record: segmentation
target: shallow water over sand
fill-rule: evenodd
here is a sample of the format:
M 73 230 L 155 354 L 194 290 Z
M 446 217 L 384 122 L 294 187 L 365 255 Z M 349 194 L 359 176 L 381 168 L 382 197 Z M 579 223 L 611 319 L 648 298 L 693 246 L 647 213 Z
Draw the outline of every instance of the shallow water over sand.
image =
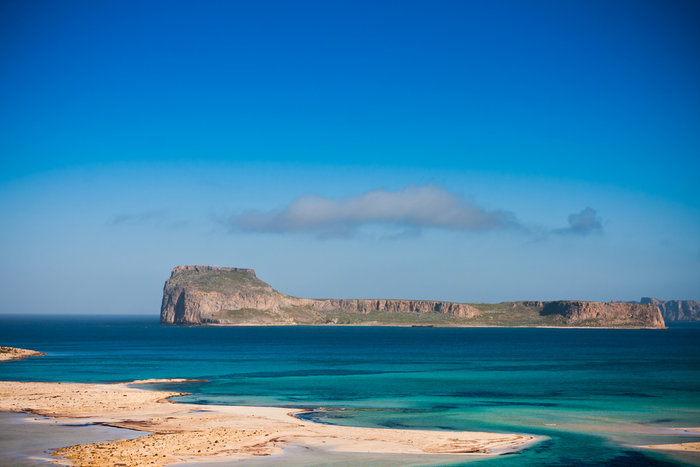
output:
M 0 367 L 0 380 L 101 382 L 170 377 L 203 378 L 208 382 L 157 385 L 153 387 L 193 392 L 182 400 L 199 403 L 294 406 L 325 409 L 307 413 L 306 418 L 325 423 L 380 427 L 515 432 L 543 435 L 549 439 L 519 454 L 478 461 L 479 466 L 562 465 L 585 466 L 614 465 L 667 465 L 700 464 L 698 455 L 677 455 L 640 450 L 635 445 L 699 441 L 700 437 L 673 431 L 673 427 L 700 427 L 700 326 L 689 325 L 663 330 L 318 327 L 190 328 L 159 326 L 155 318 L 26 318 L 0 317 L 0 343 L 44 351 L 48 356 L 7 363 Z M 288 453 L 302 465 L 327 453 L 298 450 Z
M 105 426 L 73 423 L 67 424 L 54 419 L 27 414 L 0 412 L 0 466 L 41 466 L 54 465 L 47 461 L 51 456 L 50 451 L 57 448 L 82 443 L 94 443 L 121 438 L 126 439 L 141 436 L 145 433 Z

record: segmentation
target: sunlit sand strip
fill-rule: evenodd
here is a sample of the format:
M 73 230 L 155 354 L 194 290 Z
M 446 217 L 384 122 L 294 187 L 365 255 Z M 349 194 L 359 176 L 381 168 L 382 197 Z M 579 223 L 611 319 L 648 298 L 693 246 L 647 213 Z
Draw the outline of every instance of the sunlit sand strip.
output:
M 44 356 L 45 353 L 27 349 L 17 348 L 4 346 L 0 346 L 0 362 L 5 361 L 17 360 L 29 357 L 36 356 Z
M 106 384 L 0 382 L 0 411 L 19 411 L 60 418 L 69 423 L 77 417 L 81 423 L 98 423 L 150 433 L 140 438 L 74 446 L 58 449 L 54 455 L 78 466 L 114 465 L 131 466 L 162 465 L 189 462 L 242 459 L 280 454 L 287 445 L 298 444 L 323 448 L 328 451 L 406 454 L 449 454 L 457 456 L 498 454 L 518 450 L 538 440 L 534 435 L 362 428 L 320 424 L 295 417 L 303 410 L 269 407 L 204 405 L 173 403 L 168 399 L 183 393 L 143 390 L 128 385 L 134 383 Z
M 655 450 L 671 451 L 692 452 L 700 452 L 700 442 L 689 442 L 687 443 L 663 444 L 651 445 L 647 445 L 637 446 L 640 448 Z

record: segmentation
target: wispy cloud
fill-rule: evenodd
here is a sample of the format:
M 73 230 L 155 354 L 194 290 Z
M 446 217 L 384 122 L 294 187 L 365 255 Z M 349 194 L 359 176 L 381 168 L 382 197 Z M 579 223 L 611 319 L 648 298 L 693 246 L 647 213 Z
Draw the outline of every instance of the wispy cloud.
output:
M 109 220 L 109 223 L 114 225 L 123 224 L 131 224 L 129 223 L 140 224 L 161 220 L 165 218 L 168 213 L 164 210 L 152 210 L 139 213 L 123 213 L 115 216 Z
M 173 228 L 179 228 L 185 226 L 188 222 L 184 220 L 174 220 L 167 210 L 162 209 L 152 210 L 135 213 L 124 213 L 116 215 L 108 220 L 108 224 L 116 226 L 121 225 L 140 225 L 156 227 Z
M 407 231 L 419 231 L 424 228 L 432 228 L 468 231 L 480 231 L 510 228 L 519 226 L 514 214 L 508 211 L 484 209 L 456 194 L 434 185 L 412 185 L 397 191 L 373 190 L 363 194 L 336 199 L 331 199 L 313 195 L 306 195 L 296 199 L 281 209 L 264 212 L 250 211 L 229 217 L 225 223 L 233 230 L 280 233 L 293 232 L 309 232 L 324 237 L 353 235 L 362 226 L 376 224 L 398 227 Z
M 556 229 L 552 232 L 562 235 L 586 235 L 598 233 L 602 233 L 603 229 L 601 221 L 596 211 L 590 207 L 587 207 L 580 212 L 569 215 L 568 220 L 569 226 L 565 228 Z

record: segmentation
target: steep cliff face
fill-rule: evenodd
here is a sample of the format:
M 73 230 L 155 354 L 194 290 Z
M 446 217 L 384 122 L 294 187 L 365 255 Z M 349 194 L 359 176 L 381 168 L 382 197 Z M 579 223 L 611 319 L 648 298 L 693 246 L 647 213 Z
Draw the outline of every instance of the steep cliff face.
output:
M 291 324 L 354 324 L 476 326 L 617 326 L 664 327 L 658 308 L 650 305 L 604 304 L 585 302 L 506 302 L 498 304 L 471 304 L 423 300 L 366 299 L 309 299 L 293 297 L 279 292 L 258 278 L 252 269 L 205 266 L 177 266 L 164 286 L 161 314 L 161 323 L 198 325 L 205 324 L 240 325 Z
M 640 302 L 643 304 L 651 304 L 658 307 L 661 311 L 663 318 L 667 321 L 683 321 L 687 322 L 694 321 L 700 321 L 700 302 L 693 300 L 666 300 L 666 301 L 648 297 L 643 297 Z
M 466 304 L 423 300 L 359 299 L 308 299 L 292 297 L 281 293 L 257 278 L 253 269 L 229 268 L 210 266 L 177 266 L 165 284 L 161 309 L 161 322 L 180 324 L 273 324 L 305 324 L 337 321 L 339 313 L 361 314 L 382 313 L 434 313 L 466 318 L 474 316 L 479 311 Z
M 161 311 L 161 322 L 166 323 L 191 324 L 218 323 L 226 321 L 228 311 L 245 310 L 260 310 L 279 312 L 282 307 L 291 306 L 293 298 L 277 292 L 270 286 L 257 278 L 253 269 L 237 268 L 224 268 L 212 266 L 178 266 L 172 270 L 171 277 L 165 282 Z
M 403 313 L 440 313 L 462 318 L 468 318 L 478 315 L 478 310 L 468 304 L 449 302 L 414 300 L 401 300 L 381 299 L 377 300 L 365 299 L 330 299 L 324 301 L 326 310 L 340 309 L 347 312 L 367 314 L 374 312 Z
M 560 315 L 564 320 L 565 325 L 572 326 L 584 326 L 593 323 L 605 323 L 605 325 L 613 327 L 628 326 L 653 327 L 665 327 L 664 320 L 658 307 L 648 304 L 621 303 L 574 301 L 554 301 L 544 303 L 542 315 Z

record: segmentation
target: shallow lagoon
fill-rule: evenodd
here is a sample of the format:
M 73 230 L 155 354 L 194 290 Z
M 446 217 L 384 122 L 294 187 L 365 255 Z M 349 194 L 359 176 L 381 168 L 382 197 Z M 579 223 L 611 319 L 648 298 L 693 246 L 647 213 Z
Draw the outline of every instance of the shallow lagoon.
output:
M 320 422 L 363 426 L 518 432 L 546 435 L 549 439 L 519 454 L 476 461 L 479 466 L 562 465 L 578 466 L 623 465 L 681 465 L 700 462 L 699 456 L 659 454 L 629 446 L 700 440 L 670 429 L 680 427 L 700 427 L 700 325 L 681 325 L 662 330 L 550 329 L 500 328 L 250 327 L 195 328 L 160 326 L 155 317 L 22 317 L 0 316 L 0 341 L 5 345 L 30 348 L 46 352 L 48 356 L 7 363 L 0 367 L 1 380 L 98 382 L 171 377 L 204 378 L 208 382 L 158 386 L 194 393 L 181 399 L 199 403 L 266 405 L 322 408 L 306 416 Z M 301 465 L 325 454 L 293 451 L 289 454 Z

